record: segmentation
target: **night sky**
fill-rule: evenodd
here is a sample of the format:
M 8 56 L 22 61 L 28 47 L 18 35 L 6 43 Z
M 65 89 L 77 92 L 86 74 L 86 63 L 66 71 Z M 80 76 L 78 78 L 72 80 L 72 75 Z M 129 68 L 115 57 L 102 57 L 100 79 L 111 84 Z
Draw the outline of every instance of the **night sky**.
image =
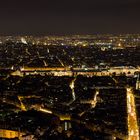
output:
M 0 35 L 52 35 L 87 34 L 106 34 L 111 33 L 115 34 L 122 33 L 140 33 L 140 0 L 0 0 Z

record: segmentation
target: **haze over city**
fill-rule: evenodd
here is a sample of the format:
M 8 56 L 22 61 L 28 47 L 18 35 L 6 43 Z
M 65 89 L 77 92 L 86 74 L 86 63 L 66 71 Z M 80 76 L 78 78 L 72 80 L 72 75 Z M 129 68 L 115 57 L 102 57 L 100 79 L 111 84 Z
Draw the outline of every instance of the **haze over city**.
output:
M 84 1 L 78 0 L 67 0 L 69 1 L 61 0 L 58 1 L 54 0 L 42 0 L 38 1 L 30 0 L 11 0 L 13 1 L 6 0 L 2 0 L 0 6 L 0 15 L 1 19 L 0 26 L 0 34 L 3 35 L 57 35 L 80 34 L 109 34 L 136 33 L 140 32 L 139 26 L 140 22 L 139 13 L 140 15 L 140 10 L 139 8 L 140 4 L 139 0 L 82 0 Z

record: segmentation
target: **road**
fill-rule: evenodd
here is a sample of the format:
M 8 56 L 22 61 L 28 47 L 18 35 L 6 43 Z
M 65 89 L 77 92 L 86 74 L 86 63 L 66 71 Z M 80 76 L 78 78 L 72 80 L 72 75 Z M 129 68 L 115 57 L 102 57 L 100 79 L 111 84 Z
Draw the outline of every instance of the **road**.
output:
M 69 86 L 71 88 L 72 92 L 72 100 L 75 101 L 76 100 L 75 89 L 74 90 L 75 86 L 75 82 L 77 77 L 75 77 L 71 82 Z
M 135 102 L 135 98 L 133 94 L 133 90 L 131 88 L 127 88 L 127 106 L 128 120 L 128 140 L 140 140 L 139 135 L 140 137 L 139 133 L 139 129 L 137 119 L 136 109 Z

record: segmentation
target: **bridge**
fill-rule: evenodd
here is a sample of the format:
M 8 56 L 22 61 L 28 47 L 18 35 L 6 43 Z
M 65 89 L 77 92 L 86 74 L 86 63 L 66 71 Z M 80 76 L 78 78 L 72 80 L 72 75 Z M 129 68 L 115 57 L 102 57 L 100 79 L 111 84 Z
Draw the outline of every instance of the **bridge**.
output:
M 140 72 L 140 70 L 139 68 L 123 66 L 124 67 L 112 67 L 104 69 L 97 69 L 89 67 L 85 68 L 81 68 L 73 67 L 74 68 L 66 67 L 30 67 L 24 66 L 26 67 L 23 67 L 16 71 L 11 73 L 13 75 L 17 75 L 21 76 L 26 75 L 30 75 L 28 74 L 34 75 L 38 74 L 42 75 L 49 74 L 47 75 L 51 74 L 55 76 L 65 76 L 80 75 L 95 76 L 93 75 L 98 76 L 109 76 L 113 74 L 117 75 L 118 76 L 124 74 L 127 76 L 135 76 L 133 75 L 137 72 Z

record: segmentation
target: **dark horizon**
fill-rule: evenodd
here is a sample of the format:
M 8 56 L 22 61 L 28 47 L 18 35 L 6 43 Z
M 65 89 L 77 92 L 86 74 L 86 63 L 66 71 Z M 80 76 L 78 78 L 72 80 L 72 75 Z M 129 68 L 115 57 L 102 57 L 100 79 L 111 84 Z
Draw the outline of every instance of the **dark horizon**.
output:
M 139 7 L 140 3 L 138 0 L 113 0 L 115 1 L 109 0 L 104 1 L 102 0 L 92 0 L 82 1 L 78 0 L 74 1 L 74 0 L 69 1 L 59 0 L 61 1 L 47 0 L 36 1 L 30 0 L 16 0 L 10 1 L 6 0 L 1 2 L 0 7 L 0 16 L 1 20 L 0 25 L 0 35 L 31 35 L 35 36 L 54 35 L 69 35 L 78 34 L 82 35 L 89 34 L 130 34 L 135 34 L 140 33 L 140 29 L 139 27 L 140 23 L 140 19 L 139 17 L 140 11 Z

